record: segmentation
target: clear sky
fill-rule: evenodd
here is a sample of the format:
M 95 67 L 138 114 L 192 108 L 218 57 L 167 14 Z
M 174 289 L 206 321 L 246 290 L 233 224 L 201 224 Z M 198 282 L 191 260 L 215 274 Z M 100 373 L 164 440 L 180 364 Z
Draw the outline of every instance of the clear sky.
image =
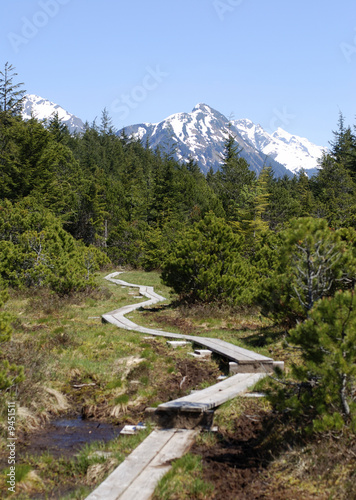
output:
M 204 102 L 229 117 L 250 119 L 271 132 L 279 126 L 290 132 L 309 139 L 319 145 L 327 146 L 337 125 L 339 110 L 345 115 L 347 124 L 356 125 L 356 4 L 355 0 L 84 0 L 1 0 L 0 37 L 0 68 L 7 61 L 17 68 L 18 78 L 28 92 L 42 96 L 60 105 L 83 120 L 91 122 L 107 107 L 116 128 L 143 122 L 157 122 L 176 112 L 190 112 L 197 103 Z

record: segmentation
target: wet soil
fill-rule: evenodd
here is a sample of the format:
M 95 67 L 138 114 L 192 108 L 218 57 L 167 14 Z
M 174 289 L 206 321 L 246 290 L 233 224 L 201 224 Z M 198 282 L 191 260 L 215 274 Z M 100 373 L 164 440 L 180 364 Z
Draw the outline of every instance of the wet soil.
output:
M 219 433 L 216 443 L 212 445 L 195 444 L 190 451 L 202 457 L 204 480 L 214 485 L 214 491 L 208 500 L 325 500 L 329 498 L 337 498 L 345 500 L 356 499 L 356 495 L 354 487 L 356 447 L 356 441 L 348 435 L 337 435 L 303 436 L 294 434 L 293 428 L 285 429 L 279 417 L 271 412 L 255 411 L 253 415 L 242 415 L 234 421 L 234 429 Z M 281 480 L 287 470 L 291 472 L 299 463 L 303 463 L 304 471 L 299 470 L 294 479 L 287 481 Z M 303 488 L 303 477 L 310 483 L 311 489 Z M 309 450 L 304 456 L 299 445 L 308 446 Z M 275 467 L 275 461 L 280 456 L 286 456 L 280 464 Z M 295 455 L 301 453 L 301 461 L 295 462 Z M 339 483 L 334 492 L 323 487 L 332 487 Z M 287 454 L 294 455 L 291 462 Z M 340 471 L 344 472 L 343 478 Z
M 191 452 L 203 457 L 203 470 L 204 480 L 214 484 L 215 490 L 210 500 L 258 500 L 262 499 L 285 500 L 291 500 L 295 498 L 291 492 L 279 491 L 271 491 L 268 482 L 268 476 L 266 472 L 268 465 L 273 458 L 272 451 L 264 442 L 273 425 L 273 416 L 263 411 L 255 411 L 253 415 L 243 415 L 234 422 L 234 429 L 228 432 L 219 433 L 217 443 L 211 446 L 195 444 Z

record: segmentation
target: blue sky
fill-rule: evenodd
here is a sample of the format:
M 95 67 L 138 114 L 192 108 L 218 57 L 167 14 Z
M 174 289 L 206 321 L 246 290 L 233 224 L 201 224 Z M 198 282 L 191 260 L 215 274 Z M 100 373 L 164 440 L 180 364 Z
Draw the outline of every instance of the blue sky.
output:
M 16 67 L 19 81 L 24 82 L 26 91 L 56 102 L 72 113 L 89 122 L 100 116 L 103 109 L 107 107 L 116 128 L 143 122 L 157 122 L 176 112 L 189 111 L 199 102 L 204 102 L 226 115 L 235 118 L 249 118 L 269 131 L 281 127 L 293 134 L 309 138 L 314 143 L 327 146 L 337 125 L 339 111 L 343 112 L 349 125 L 356 124 L 356 4 L 354 0 L 268 0 L 35 0 L 11 0 L 3 10 L 0 21 L 1 68 L 7 60 Z

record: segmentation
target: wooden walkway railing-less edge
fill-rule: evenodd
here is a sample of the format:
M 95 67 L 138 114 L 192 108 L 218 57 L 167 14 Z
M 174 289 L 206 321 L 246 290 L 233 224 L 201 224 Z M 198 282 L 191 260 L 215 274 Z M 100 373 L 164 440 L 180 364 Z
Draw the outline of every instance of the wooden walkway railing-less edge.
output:
M 158 482 L 170 469 L 172 460 L 180 457 L 188 451 L 194 440 L 195 435 L 204 427 L 212 425 L 213 409 L 242 393 L 273 370 L 276 365 L 283 367 L 283 363 L 273 361 L 272 359 L 217 339 L 177 334 L 139 326 L 124 316 L 136 309 L 149 306 L 166 299 L 154 292 L 154 287 L 131 284 L 116 278 L 121 273 L 115 272 L 105 277 L 109 281 L 119 285 L 138 288 L 141 296 L 148 297 L 147 301 L 132 304 L 104 314 L 102 320 L 122 328 L 154 336 L 159 336 L 188 341 L 202 346 L 230 360 L 236 374 L 212 386 L 184 397 L 160 405 L 155 409 L 148 409 L 147 414 L 162 428 L 154 430 L 87 498 L 86 500 L 150 500 Z

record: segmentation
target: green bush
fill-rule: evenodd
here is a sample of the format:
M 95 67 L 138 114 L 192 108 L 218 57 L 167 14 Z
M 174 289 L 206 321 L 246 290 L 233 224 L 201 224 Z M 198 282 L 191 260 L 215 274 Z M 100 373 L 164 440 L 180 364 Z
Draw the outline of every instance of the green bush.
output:
M 163 264 L 162 269 L 162 279 L 164 284 L 169 286 L 179 295 L 180 299 L 195 302 L 225 302 L 232 305 L 240 302 L 249 284 L 254 277 L 254 269 L 242 255 L 243 243 L 243 238 L 235 234 L 230 227 L 224 220 L 209 214 L 204 219 L 182 233 L 175 246 Z
M 87 247 L 82 243 L 77 241 L 63 229 L 61 222 L 48 210 L 36 204 L 32 205 L 29 199 L 14 205 L 7 201 L 3 202 L 0 208 L 0 275 L 8 285 L 15 287 L 48 287 L 62 295 L 68 294 L 93 285 L 92 279 L 93 273 L 109 262 L 107 256 L 94 246 Z

